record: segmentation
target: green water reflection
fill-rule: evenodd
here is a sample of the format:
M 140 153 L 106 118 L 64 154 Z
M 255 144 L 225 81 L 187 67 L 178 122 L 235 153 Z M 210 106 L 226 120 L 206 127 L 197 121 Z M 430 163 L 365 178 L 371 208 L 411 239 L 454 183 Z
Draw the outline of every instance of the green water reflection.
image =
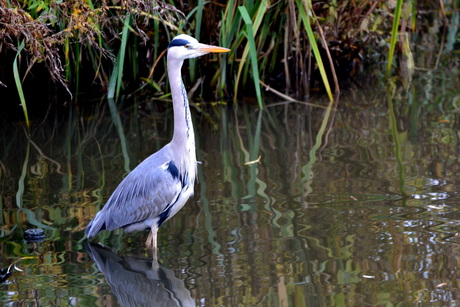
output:
M 112 250 L 94 246 L 90 256 L 83 233 L 85 227 L 129 169 L 167 142 L 171 134 L 172 113 L 159 101 L 135 101 L 133 107 L 118 111 L 103 101 L 91 110 L 91 116 L 71 106 L 66 121 L 58 117 L 51 123 L 37 123 L 29 141 L 20 125 L 5 123 L 1 130 L 0 183 L 1 228 L 0 265 L 6 267 L 17 260 L 20 270 L 1 284 L 0 301 L 3 305 L 52 306 L 111 306 L 139 304 L 134 298 L 149 302 L 170 299 L 176 304 L 204 306 L 360 306 L 364 305 L 431 304 L 454 306 L 459 298 L 460 213 L 459 208 L 459 113 L 456 103 L 458 99 L 458 80 L 430 79 L 433 90 L 426 89 L 427 76 L 423 75 L 411 91 L 397 86 L 390 92 L 383 86 L 345 93 L 325 122 L 325 111 L 298 104 L 287 104 L 258 111 L 242 102 L 238 109 L 224 106 L 207 107 L 209 114 L 195 112 L 199 166 L 199 178 L 194 197 L 177 215 L 163 226 L 159 234 L 159 264 L 151 262 L 143 243 L 147 234 L 124 235 L 120 232 L 102 234 L 96 239 Z M 42 227 L 47 235 L 44 242 L 26 244 L 22 237 L 24 229 Z

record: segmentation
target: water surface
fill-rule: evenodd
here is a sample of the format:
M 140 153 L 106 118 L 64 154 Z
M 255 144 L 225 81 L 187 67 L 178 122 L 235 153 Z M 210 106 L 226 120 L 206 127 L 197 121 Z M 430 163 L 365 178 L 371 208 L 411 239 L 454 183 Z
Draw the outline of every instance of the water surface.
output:
M 159 234 L 159 263 L 153 262 L 144 245 L 147 234 L 101 233 L 90 246 L 83 233 L 88 222 L 103 205 L 122 178 L 142 160 L 168 142 L 172 131 L 172 114 L 162 101 L 134 99 L 125 105 L 113 105 L 103 99 L 89 110 L 69 106 L 67 116 L 49 114 L 51 120 L 35 123 L 29 140 L 20 123 L 4 123 L 0 132 L 0 187 L 1 225 L 0 264 L 3 269 L 15 262 L 21 271 L 16 271 L 0 285 L 0 301 L 3 305 L 50 306 L 138 306 L 156 304 L 192 306 L 348 306 L 414 304 L 455 306 L 459 300 L 460 202 L 458 193 L 460 162 L 458 91 L 459 80 L 443 72 L 426 74 L 416 74 L 410 90 L 398 85 L 391 90 L 380 84 L 345 91 L 327 119 L 325 109 L 293 103 L 269 107 L 262 111 L 242 100 L 237 107 L 202 105 L 192 110 L 196 128 L 199 177 L 194 196 L 176 216 L 161 227 Z M 46 238 L 43 242 L 25 243 L 23 232 L 31 228 L 44 228 Z M 327 107 L 326 101 L 312 99 L 314 103 Z

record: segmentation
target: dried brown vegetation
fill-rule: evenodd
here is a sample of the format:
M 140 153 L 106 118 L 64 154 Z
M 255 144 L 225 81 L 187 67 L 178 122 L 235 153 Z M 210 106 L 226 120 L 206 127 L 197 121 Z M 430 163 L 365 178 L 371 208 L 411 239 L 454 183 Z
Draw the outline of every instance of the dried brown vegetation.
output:
M 134 16 L 136 20 L 132 29 L 144 42 L 149 39 L 142 26 L 147 27 L 154 13 L 160 13 L 169 23 L 173 18 L 173 12 L 181 14 L 175 8 L 162 2 L 134 0 L 126 1 L 105 1 L 97 2 L 97 8 L 89 1 L 74 0 L 60 2 L 50 1 L 42 7 L 23 1 L 10 1 L 0 0 L 0 55 L 8 50 L 18 51 L 19 42 L 25 42 L 24 51 L 28 73 L 36 63 L 44 63 L 52 79 L 62 85 L 68 90 L 68 81 L 64 73 L 64 65 L 75 66 L 81 65 L 81 53 L 70 49 L 78 43 L 87 52 L 86 56 L 97 62 L 104 58 L 114 59 L 113 51 L 119 38 L 119 31 L 123 24 L 123 17 L 127 14 Z
M 36 62 L 44 62 L 53 80 L 65 84 L 65 80 L 63 74 L 63 69 L 59 54 L 59 47 L 63 42 L 68 32 L 61 31 L 56 32 L 48 26 L 46 18 L 40 16 L 38 20 L 33 19 L 25 10 L 19 7 L 8 7 L 6 1 L 0 0 L 0 42 L 0 55 L 6 49 L 17 51 L 18 41 L 25 41 L 25 46 L 24 50 L 27 52 L 28 71 Z

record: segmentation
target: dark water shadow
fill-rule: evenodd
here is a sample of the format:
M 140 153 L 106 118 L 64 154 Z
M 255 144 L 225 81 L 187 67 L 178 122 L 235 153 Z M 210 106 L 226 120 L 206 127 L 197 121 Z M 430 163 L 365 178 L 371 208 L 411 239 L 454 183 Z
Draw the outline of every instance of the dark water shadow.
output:
M 138 256 L 121 256 L 113 252 L 109 249 L 98 244 L 87 243 L 86 248 L 90 256 L 104 275 L 108 284 L 122 306 L 129 307 L 152 306 L 195 306 L 195 302 L 191 296 L 190 291 L 185 287 L 184 282 L 176 277 L 173 271 L 161 266 L 158 261 Z

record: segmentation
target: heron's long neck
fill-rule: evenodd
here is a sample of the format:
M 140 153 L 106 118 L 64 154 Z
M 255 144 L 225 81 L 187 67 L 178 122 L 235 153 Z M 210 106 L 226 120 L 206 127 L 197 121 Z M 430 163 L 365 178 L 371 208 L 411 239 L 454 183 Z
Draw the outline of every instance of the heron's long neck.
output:
M 184 160 L 182 161 L 177 161 L 186 165 L 180 165 L 188 169 L 193 166 L 193 172 L 196 168 L 195 137 L 194 132 L 187 95 L 182 79 L 181 73 L 182 61 L 168 61 L 168 75 L 171 89 L 174 113 L 174 132 L 171 144 L 173 145 L 173 150 L 177 150 L 177 156 Z M 194 180 L 195 173 L 192 174 Z

